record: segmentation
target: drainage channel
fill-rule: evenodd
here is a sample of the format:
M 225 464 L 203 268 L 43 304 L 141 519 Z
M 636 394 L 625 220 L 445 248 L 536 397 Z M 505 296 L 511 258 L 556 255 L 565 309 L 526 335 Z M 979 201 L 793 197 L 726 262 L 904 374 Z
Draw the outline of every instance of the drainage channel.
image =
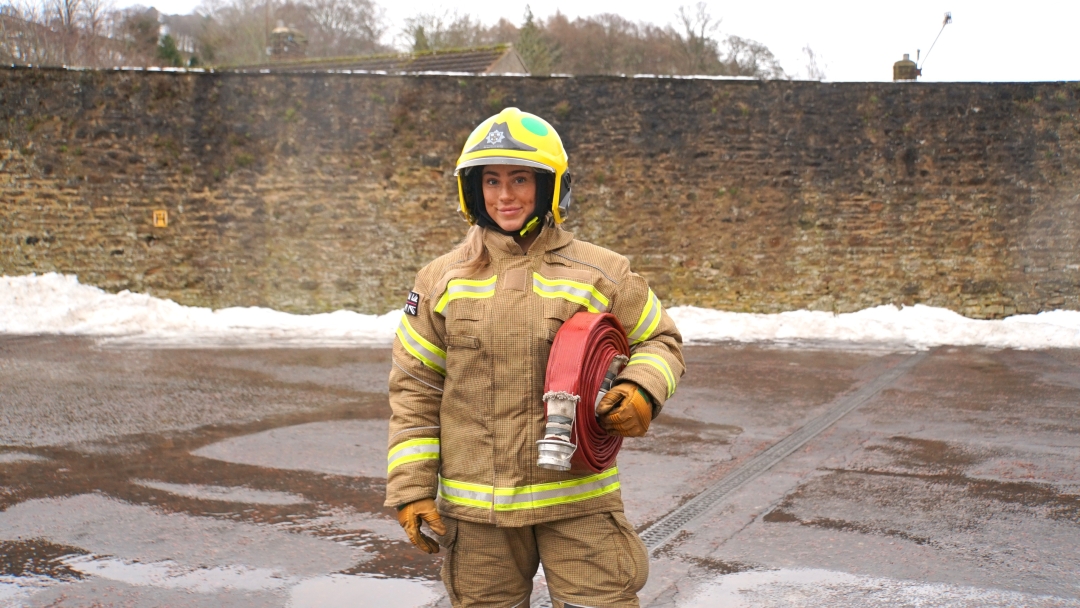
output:
M 640 535 L 650 554 L 660 548 L 693 521 L 720 503 L 728 496 L 775 465 L 846 415 L 868 401 L 919 364 L 928 355 L 924 350 L 908 357 L 853 393 L 842 398 L 833 407 L 758 455 L 732 471 L 719 481 L 650 526 Z M 533 593 L 531 605 L 535 608 L 549 608 L 553 605 L 545 590 L 538 589 Z
M 650 553 L 661 547 L 694 520 L 722 501 L 729 495 L 766 471 L 797 450 L 841 418 L 869 400 L 912 369 L 925 358 L 927 352 L 919 352 L 902 361 L 853 393 L 843 398 L 830 409 L 739 467 L 683 505 L 669 513 L 642 532 L 640 536 Z

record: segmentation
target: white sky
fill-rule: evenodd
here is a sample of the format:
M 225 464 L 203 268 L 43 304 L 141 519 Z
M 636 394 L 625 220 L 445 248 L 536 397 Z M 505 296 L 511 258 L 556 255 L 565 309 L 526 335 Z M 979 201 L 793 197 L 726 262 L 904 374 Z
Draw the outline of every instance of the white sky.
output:
M 918 48 L 925 54 L 939 31 L 945 11 L 951 11 L 954 22 L 946 27 L 925 67 L 923 81 L 1011 81 L 1080 80 L 1080 0 L 1034 0 L 1006 2 L 999 0 L 912 0 L 888 2 L 825 1 L 815 2 L 789 0 L 725 2 L 706 0 L 712 16 L 722 19 L 719 34 L 732 34 L 766 43 L 788 74 L 805 73 L 804 46 L 809 45 L 824 63 L 828 81 L 890 81 L 892 64 L 908 52 L 914 60 Z M 696 0 L 661 2 L 637 0 L 473 0 L 465 4 L 435 0 L 376 0 L 384 9 L 389 28 L 387 43 L 400 32 L 405 18 L 423 12 L 443 12 L 456 9 L 492 24 L 503 16 L 520 25 L 527 3 L 539 19 L 559 11 L 571 18 L 607 12 L 617 13 L 633 21 L 649 21 L 663 26 L 674 22 L 679 4 L 694 5 Z M 189 13 L 198 5 L 198 0 L 140 0 L 167 13 Z M 136 3 L 129 0 L 117 0 L 120 6 Z

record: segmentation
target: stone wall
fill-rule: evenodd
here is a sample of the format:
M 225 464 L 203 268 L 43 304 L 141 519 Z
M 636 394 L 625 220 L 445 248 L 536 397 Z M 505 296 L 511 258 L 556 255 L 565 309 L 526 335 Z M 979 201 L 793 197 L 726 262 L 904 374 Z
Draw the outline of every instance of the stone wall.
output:
M 805 308 L 850 311 L 884 303 L 927 303 L 983 319 L 1080 305 L 1080 84 L 976 84 L 759 82 L 668 79 L 393 76 L 341 74 L 191 74 L 152 72 L 1 69 L 0 79 L 0 274 L 61 271 L 109 290 L 128 289 L 202 306 L 259 305 L 303 313 L 345 308 L 378 313 L 400 306 L 417 269 L 463 236 L 466 225 L 457 217 L 452 166 L 466 136 L 480 120 L 509 104 L 547 117 L 564 137 L 575 176 L 576 212 L 567 224 L 579 237 L 625 253 L 667 305 L 690 304 L 730 310 L 768 312 Z M 154 209 L 169 211 L 168 228 L 153 227 Z

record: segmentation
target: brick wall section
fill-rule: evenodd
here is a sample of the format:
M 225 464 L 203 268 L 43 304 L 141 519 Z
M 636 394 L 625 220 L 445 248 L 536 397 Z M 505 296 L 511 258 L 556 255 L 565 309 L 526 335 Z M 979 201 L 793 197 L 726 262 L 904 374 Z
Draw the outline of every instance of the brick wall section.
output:
M 456 214 L 452 165 L 470 129 L 503 106 L 514 105 L 547 117 L 565 138 L 574 172 L 576 207 L 568 226 L 581 237 L 626 254 L 667 305 L 688 304 L 740 311 L 771 312 L 803 308 L 850 311 L 885 303 L 927 303 L 984 319 L 1059 308 L 1080 309 L 1080 89 L 1077 83 L 1011 84 L 841 84 L 614 78 L 411 77 L 335 74 L 262 75 L 1 69 L 0 82 L 0 274 L 61 271 L 112 291 L 128 289 L 202 306 L 260 305 L 302 313 L 346 308 L 377 314 L 400 306 L 417 269 L 463 236 L 465 227 Z M 153 228 L 153 209 L 168 209 L 170 226 Z

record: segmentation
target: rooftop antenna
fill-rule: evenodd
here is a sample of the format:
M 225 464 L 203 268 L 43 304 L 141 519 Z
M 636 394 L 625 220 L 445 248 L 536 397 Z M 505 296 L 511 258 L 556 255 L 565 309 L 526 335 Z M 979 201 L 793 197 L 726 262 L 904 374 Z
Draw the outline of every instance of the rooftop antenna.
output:
M 946 26 L 952 22 L 952 17 L 951 12 L 945 12 L 941 30 L 940 30 L 927 53 L 927 59 L 939 38 Z M 919 68 L 920 72 L 925 65 L 926 58 L 922 59 L 922 64 Z M 917 51 L 917 60 L 921 53 Z

